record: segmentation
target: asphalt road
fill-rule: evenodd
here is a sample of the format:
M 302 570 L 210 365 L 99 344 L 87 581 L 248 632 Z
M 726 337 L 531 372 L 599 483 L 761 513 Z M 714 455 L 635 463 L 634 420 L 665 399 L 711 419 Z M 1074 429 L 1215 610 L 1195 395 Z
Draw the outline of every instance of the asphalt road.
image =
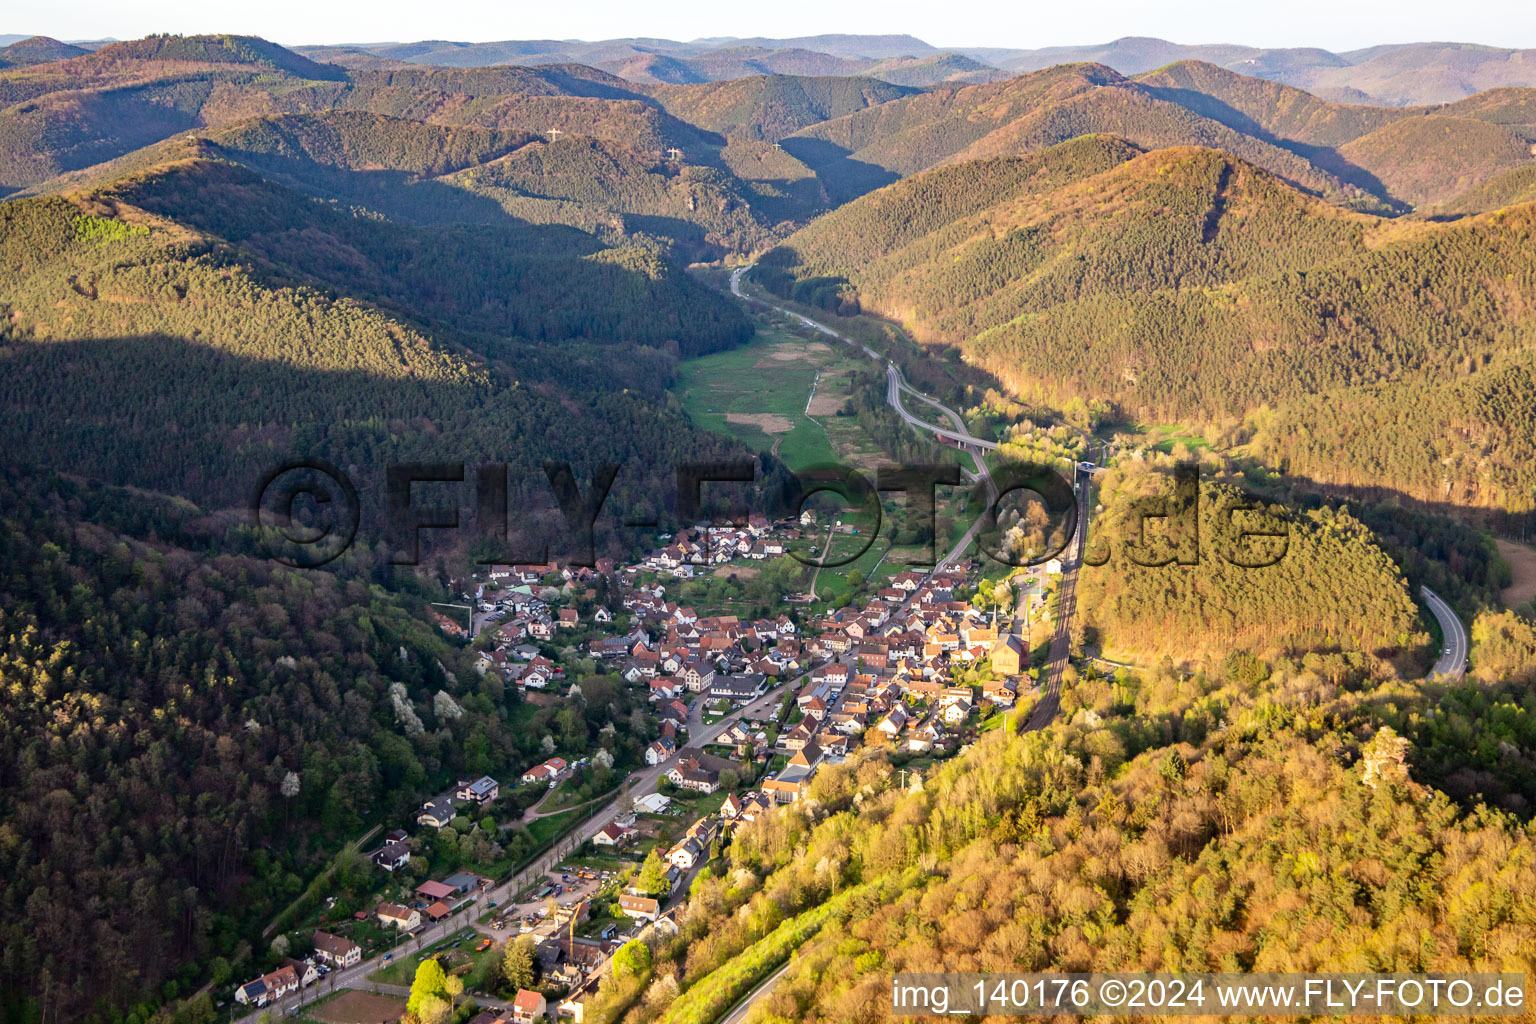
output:
M 751 1009 L 758 1001 L 769 993 L 794 961 L 791 959 L 751 991 L 721 1020 L 718 1024 L 741 1024 L 746 1018 Z
M 354 988 L 370 991 L 377 986 L 367 980 L 367 975 L 384 966 L 383 954 L 392 953 L 398 958 L 434 943 L 464 927 L 472 927 L 490 900 L 504 905 L 546 869 L 542 859 L 480 896 L 468 907 L 436 924 L 427 926 L 398 944 L 393 950 L 386 950 L 352 968 L 331 974 L 316 984 L 279 1002 L 259 1009 L 240 1020 L 237 1024 L 257 1024 L 261 1013 L 270 1013 L 278 1020 L 290 1009 L 306 1004 L 335 989 Z M 633 799 L 655 791 L 660 777 L 682 757 L 680 752 L 661 764 L 645 768 L 631 774 L 628 787 L 606 807 L 559 841 L 559 849 L 573 848 L 588 840 L 629 805 Z M 809 676 L 807 672 L 770 690 L 756 701 L 739 709 L 712 725 L 702 724 L 703 700 L 696 701 L 691 711 L 688 729 L 688 747 L 704 747 L 749 710 L 759 712 L 777 706 L 787 687 L 794 687 Z
M 1063 672 L 1069 660 L 1073 618 L 1075 614 L 1075 587 L 1077 575 L 1081 566 L 1087 531 L 1090 475 L 1079 468 L 1076 472 L 1078 495 L 1078 518 L 1075 536 L 1063 561 L 1058 594 L 1058 612 L 1041 683 L 1041 695 L 1027 722 L 1021 728 L 1021 732 L 1039 729 L 1049 724 L 1059 711 L 1059 698 Z
M 1465 670 L 1469 646 L 1468 634 L 1461 620 L 1445 601 L 1427 587 L 1421 587 L 1421 593 L 1429 609 L 1439 623 L 1444 639 L 1441 654 L 1432 669 L 1430 674 L 1460 679 Z

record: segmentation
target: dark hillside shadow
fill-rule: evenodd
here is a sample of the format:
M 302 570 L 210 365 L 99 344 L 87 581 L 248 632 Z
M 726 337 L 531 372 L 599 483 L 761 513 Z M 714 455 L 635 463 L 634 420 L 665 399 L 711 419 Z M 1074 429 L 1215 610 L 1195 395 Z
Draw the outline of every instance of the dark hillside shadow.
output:
M 792 156 L 814 170 L 827 189 L 830 199 L 835 203 L 846 202 L 900 179 L 900 175 L 880 166 L 852 159 L 849 151 L 832 143 L 811 137 L 792 136 L 782 140 L 781 145 Z
M 637 538 L 618 521 L 629 513 L 664 514 L 673 504 L 678 461 L 720 461 L 748 457 L 736 442 L 695 428 L 655 396 L 660 380 L 626 392 L 619 386 L 668 368 L 625 359 L 611 349 L 562 348 L 522 367 L 525 374 L 551 374 L 561 387 L 511 386 L 509 380 L 431 379 L 343 369 L 316 369 L 274 359 L 245 357 L 180 338 L 152 335 L 84 341 L 20 342 L 0 347 L 7 371 L 0 379 L 0 447 L 38 466 L 78 477 L 186 497 L 204 509 L 245 509 L 262 477 L 291 459 L 325 458 L 346 473 L 358 491 L 364 535 L 383 535 L 386 467 L 396 463 L 465 462 L 464 483 L 417 485 L 416 508 L 458 502 L 462 531 L 474 533 L 475 467 L 498 462 L 509 464 L 511 532 L 562 535 L 544 461 L 569 462 L 584 494 L 594 465 L 608 461 L 622 466 L 599 523 L 599 538 L 621 551 Z
M 752 333 L 740 309 L 659 257 L 637 252 L 609 254 L 600 239 L 573 227 L 530 224 L 497 211 L 490 223 L 419 226 L 363 217 L 264 179 L 243 166 L 210 161 L 171 169 L 118 191 L 129 202 L 215 235 L 275 264 L 280 276 L 295 276 L 369 303 L 383 305 L 415 323 L 484 337 L 459 340 L 477 351 L 494 352 L 516 338 L 540 342 L 589 341 L 623 346 L 674 347 L 685 357 L 742 344 Z M 427 192 L 459 190 L 428 181 Z
M 1308 144 L 1275 135 L 1250 117 L 1218 99 L 1198 91 L 1168 87 L 1141 86 L 1150 94 L 1212 119 L 1234 130 L 1298 155 L 1320 169 L 1383 200 L 1404 212 L 1404 204 L 1390 194 L 1386 186 L 1375 175 L 1343 158 L 1335 148 Z

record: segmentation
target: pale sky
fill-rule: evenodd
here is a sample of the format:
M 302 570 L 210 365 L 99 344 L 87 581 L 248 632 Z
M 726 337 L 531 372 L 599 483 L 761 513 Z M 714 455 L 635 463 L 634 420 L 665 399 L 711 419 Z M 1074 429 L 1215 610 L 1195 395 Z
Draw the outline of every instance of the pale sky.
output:
M 65 0 L 56 4 L 13 8 L 0 19 L 0 33 L 34 33 L 69 39 L 132 38 L 155 32 L 256 34 L 288 45 L 413 40 L 597 39 L 643 35 L 684 40 L 714 36 L 791 36 L 833 32 L 876 34 L 909 33 L 939 47 L 994 46 L 1027 48 L 1098 43 L 1128 35 L 1155 36 L 1186 44 L 1221 42 L 1263 46 L 1315 46 L 1338 51 L 1382 43 L 1453 40 L 1509 47 L 1536 47 L 1536 4 L 1523 0 L 1403 0 L 1394 3 L 1353 0 L 1293 0 L 1282 5 L 1245 3 L 1240 0 L 1009 0 L 930 0 L 920 3 L 885 0 L 774 0 L 752 3 L 733 0 L 665 0 L 659 4 L 631 0 L 423 3 L 419 0 L 322 1 L 274 0 L 231 4 L 204 0 Z

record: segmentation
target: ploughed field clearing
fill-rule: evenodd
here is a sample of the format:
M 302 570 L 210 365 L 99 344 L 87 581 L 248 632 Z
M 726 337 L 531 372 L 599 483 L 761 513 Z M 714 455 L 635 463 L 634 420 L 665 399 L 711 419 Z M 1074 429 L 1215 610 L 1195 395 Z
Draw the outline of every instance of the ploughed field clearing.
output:
M 310 1011 L 306 1015 L 326 1024 L 378 1024 L 382 1022 L 398 1020 L 404 1012 L 406 1003 L 401 998 L 353 990 L 346 990 Z

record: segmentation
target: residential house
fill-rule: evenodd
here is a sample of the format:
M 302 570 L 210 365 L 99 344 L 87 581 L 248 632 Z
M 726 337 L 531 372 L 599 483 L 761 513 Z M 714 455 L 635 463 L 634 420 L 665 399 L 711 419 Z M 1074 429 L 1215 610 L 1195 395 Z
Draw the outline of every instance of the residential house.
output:
M 403 907 L 393 903 L 386 902 L 380 904 L 376 911 L 376 915 L 383 927 L 393 927 L 403 931 L 412 931 L 421 926 L 421 915 L 416 909 Z
M 664 736 L 653 742 L 648 746 L 645 755 L 645 761 L 647 765 L 661 764 L 670 758 L 676 751 L 676 744 L 672 738 Z
M 615 822 L 611 822 L 596 833 L 593 837 L 592 841 L 594 845 L 618 848 L 624 846 L 638 835 L 638 831 L 634 828 L 621 826 Z
M 387 843 L 371 855 L 372 862 L 382 869 L 391 872 L 408 864 L 411 853 L 408 843 L 401 841 Z
M 1017 681 L 1010 679 L 1000 680 L 983 684 L 982 694 L 983 698 L 1002 708 L 1010 708 L 1015 704 L 1017 697 Z
M 272 972 L 239 987 L 235 994 L 235 1000 L 242 1005 L 264 1006 L 277 1001 L 300 988 L 299 978 L 292 967 L 284 966 Z
M 739 822 L 750 823 L 773 808 L 776 804 L 772 797 L 765 793 L 748 793 L 743 798 L 741 810 L 735 819 Z
M 667 851 L 665 859 L 679 869 L 685 871 L 690 870 L 697 864 L 708 858 L 708 846 L 693 837 L 687 837 Z
M 292 969 L 298 979 L 300 988 L 306 988 L 318 981 L 321 976 L 313 957 L 302 960 L 287 958 L 282 961 L 282 967 Z
M 544 762 L 531 768 L 521 776 L 520 781 L 525 784 L 543 783 L 553 785 L 568 775 L 569 765 L 564 759 L 557 757 L 551 757 Z
M 807 717 L 781 736 L 779 742 L 784 749 L 790 751 L 798 751 L 811 741 L 816 731 L 817 721 Z
M 649 922 L 656 920 L 660 910 L 660 904 L 656 899 L 638 895 L 622 894 L 619 899 L 620 911 L 632 919 Z
M 659 676 L 648 681 L 650 701 L 669 700 L 679 697 L 684 688 L 684 683 L 676 676 Z
M 313 933 L 312 942 L 317 957 L 332 967 L 340 969 L 354 966 L 362 961 L 362 950 L 359 945 L 346 938 L 318 930 Z
M 496 780 L 488 776 L 483 776 L 478 779 L 472 780 L 461 780 L 455 795 L 458 800 L 471 802 L 477 805 L 483 805 L 495 801 L 499 793 L 499 785 Z
M 849 670 L 847 665 L 841 663 L 833 662 L 818 667 L 812 671 L 811 677 L 814 682 L 827 684 L 835 691 L 840 691 L 847 683 L 849 679 Z
M 840 763 L 846 759 L 850 741 L 849 736 L 845 734 L 828 735 L 819 734 L 816 741 L 822 752 L 827 763 Z
M 899 735 L 906 725 L 908 717 L 904 709 L 898 706 L 894 708 L 876 725 L 876 729 L 889 738 L 894 739 Z
M 937 717 L 931 717 L 911 731 L 907 739 L 907 749 L 913 752 L 921 753 L 930 751 L 937 745 L 944 741 L 946 734 L 942 724 Z
M 453 801 L 446 798 L 438 798 L 424 804 L 416 819 L 418 825 L 433 827 L 440 830 L 448 825 L 452 820 L 455 813 Z
M 666 777 L 679 787 L 706 794 L 712 793 L 719 788 L 717 772 L 704 767 L 697 758 L 685 758 L 667 771 Z
M 579 619 L 578 612 L 574 609 L 563 609 L 558 612 L 557 621 L 558 628 L 575 628 L 579 623 Z
M 512 1021 L 516 1024 L 533 1024 L 547 1020 L 547 1004 L 544 996 L 538 992 L 520 989 L 512 1002 Z
M 657 717 L 664 722 L 671 721 L 680 727 L 686 725 L 688 720 L 688 707 L 678 699 L 660 701 L 657 706 Z
M 753 743 L 753 737 L 740 722 L 734 722 L 716 737 L 715 742 L 720 745 L 731 746 L 737 746 Z

